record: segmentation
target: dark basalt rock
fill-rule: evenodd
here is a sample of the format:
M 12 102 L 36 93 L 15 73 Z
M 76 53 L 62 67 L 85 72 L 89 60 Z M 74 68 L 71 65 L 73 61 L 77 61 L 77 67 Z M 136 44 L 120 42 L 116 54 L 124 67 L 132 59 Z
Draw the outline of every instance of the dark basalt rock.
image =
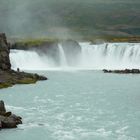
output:
M 0 36 L 0 69 L 3 70 L 10 70 L 11 68 L 10 60 L 9 57 L 10 49 L 10 45 L 7 41 L 6 36 L 4 33 L 1 33 Z
M 5 106 L 3 101 L 0 101 L 0 115 L 4 113 L 6 113 L 6 111 Z
M 15 116 L 17 115 L 10 113 L 12 112 L 6 112 L 5 106 L 3 101 L 0 101 L 0 108 L 1 106 L 0 111 L 1 112 L 3 113 L 0 113 L 0 129 L 9 128 L 16 128 L 18 124 L 22 124 L 22 118 L 19 116 Z
M 106 73 L 112 73 L 125 74 L 140 74 L 140 70 L 138 69 L 132 69 L 118 70 L 111 70 L 103 69 L 103 72 Z

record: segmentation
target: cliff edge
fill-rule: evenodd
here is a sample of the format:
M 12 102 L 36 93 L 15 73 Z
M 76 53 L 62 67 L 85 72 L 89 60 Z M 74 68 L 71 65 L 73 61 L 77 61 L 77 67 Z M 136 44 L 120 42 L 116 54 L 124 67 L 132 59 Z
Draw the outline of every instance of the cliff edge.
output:
M 47 80 L 47 78 L 43 76 L 37 75 L 39 74 L 34 74 L 22 72 L 19 71 L 19 69 L 16 71 L 15 71 L 11 69 L 11 65 L 9 56 L 10 52 L 10 43 L 7 42 L 7 39 L 5 34 L 4 33 L 0 33 L 0 88 L 3 88 L 11 86 L 15 84 L 28 84 L 35 83 L 39 80 Z

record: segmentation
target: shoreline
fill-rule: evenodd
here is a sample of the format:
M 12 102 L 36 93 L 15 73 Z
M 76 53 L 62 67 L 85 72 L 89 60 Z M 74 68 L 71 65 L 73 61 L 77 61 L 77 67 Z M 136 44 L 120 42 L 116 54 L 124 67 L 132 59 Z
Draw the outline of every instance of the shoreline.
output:
M 48 80 L 47 79 L 47 78 L 43 76 L 41 76 L 37 74 L 28 73 L 24 72 L 17 72 L 13 70 L 9 70 L 11 71 L 0 71 L 0 89 L 5 88 L 11 87 L 16 84 L 33 84 L 37 82 L 38 81 Z
M 6 48 L 7 54 L 7 58 L 9 57 L 10 49 L 29 50 L 36 49 L 39 53 L 42 52 L 50 53 L 48 54 L 49 56 L 52 52 L 50 51 L 48 52 L 49 49 L 54 48 L 52 49 L 56 51 L 55 56 L 58 56 L 58 43 L 63 43 L 64 47 L 66 45 L 72 46 L 74 45 L 76 47 L 71 49 L 77 49 L 77 51 L 80 51 L 78 44 L 78 41 L 72 40 L 60 40 L 53 38 L 49 39 L 51 38 L 35 38 L 15 40 L 16 41 L 11 44 L 7 43 L 7 40 L 5 34 L 1 34 L 0 38 L 1 40 L 0 45 L 2 46 L 5 46 L 5 48 L 3 47 L 3 48 L 0 53 L 3 54 Z M 47 78 L 43 76 L 39 76 L 38 74 L 34 74 L 17 71 L 12 70 L 11 67 L 10 61 L 9 59 L 5 61 L 3 65 L 8 64 L 8 69 L 0 69 L 0 89 L 10 87 L 16 84 L 31 84 L 35 83 L 39 80 L 47 80 Z M 109 36 L 105 38 L 103 37 L 94 37 L 94 39 L 92 40 L 81 40 L 84 41 L 89 41 L 94 44 L 105 43 L 105 39 L 106 41 L 106 43 L 127 43 L 125 42 L 132 43 L 140 43 L 140 37 L 109 37 Z
M 7 40 L 5 33 L 0 33 L 0 89 L 3 88 L 11 87 L 12 86 L 16 84 L 30 84 L 35 83 L 40 80 L 47 80 L 47 78 L 45 76 L 41 76 L 37 74 L 33 74 L 24 72 L 20 72 L 20 70 L 21 69 L 17 68 L 17 71 L 12 70 L 11 67 L 10 56 L 9 58 L 10 53 L 10 49 L 11 45 Z

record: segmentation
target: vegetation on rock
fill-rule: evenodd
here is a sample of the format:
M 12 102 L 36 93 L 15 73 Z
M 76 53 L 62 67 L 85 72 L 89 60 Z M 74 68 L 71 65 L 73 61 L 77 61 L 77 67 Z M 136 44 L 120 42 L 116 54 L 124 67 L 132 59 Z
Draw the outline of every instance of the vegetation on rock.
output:
M 10 50 L 8 49 L 10 49 L 10 45 L 7 41 L 6 37 L 4 33 L 0 34 L 0 89 L 3 88 L 5 88 L 11 86 L 15 84 L 28 84 L 35 83 L 39 80 L 47 80 L 47 78 L 43 76 L 41 76 L 37 74 L 32 74 L 18 71 L 15 71 L 11 69 L 11 65 L 9 57 Z

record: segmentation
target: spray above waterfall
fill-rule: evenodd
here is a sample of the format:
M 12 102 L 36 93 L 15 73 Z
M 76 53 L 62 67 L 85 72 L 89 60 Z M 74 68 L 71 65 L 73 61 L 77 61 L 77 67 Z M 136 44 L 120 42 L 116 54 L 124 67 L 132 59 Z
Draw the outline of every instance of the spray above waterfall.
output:
M 81 49 L 78 51 L 73 50 L 70 52 L 66 52 L 71 50 L 66 48 L 60 44 L 58 45 L 59 55 L 56 59 L 54 56 L 51 56 L 44 53 L 41 54 L 36 51 L 31 51 L 15 50 L 11 50 L 10 57 L 12 65 L 12 66 L 15 70 L 18 66 L 20 69 L 29 70 L 38 70 L 59 69 L 96 69 L 94 70 L 101 69 L 105 69 L 103 68 L 110 69 L 115 69 L 136 68 L 140 68 L 140 43 L 112 43 L 96 45 L 93 45 L 89 43 L 79 43 Z

